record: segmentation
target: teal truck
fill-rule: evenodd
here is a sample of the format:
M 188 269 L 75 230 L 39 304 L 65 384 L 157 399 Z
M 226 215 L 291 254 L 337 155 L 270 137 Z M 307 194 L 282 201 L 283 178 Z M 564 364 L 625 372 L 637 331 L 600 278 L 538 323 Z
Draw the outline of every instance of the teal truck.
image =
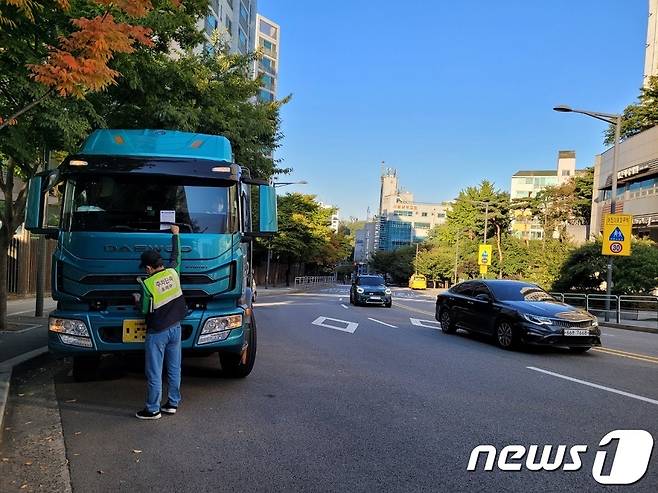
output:
M 230 141 L 222 136 L 160 130 L 104 130 L 93 131 L 78 153 L 68 156 L 58 168 L 38 175 L 30 180 L 25 223 L 28 230 L 58 240 L 52 259 L 51 292 L 58 305 L 49 317 L 48 341 L 51 352 L 73 358 L 73 375 L 78 380 L 91 378 L 103 353 L 127 353 L 143 350 L 145 329 L 143 317 L 135 305 L 132 294 L 139 291 L 139 278 L 146 276 L 139 268 L 140 254 L 148 249 L 156 249 L 166 261 L 171 250 L 170 225 L 179 225 L 182 255 L 181 280 L 188 311 L 181 324 L 183 352 L 205 355 L 217 353 L 223 373 L 236 377 L 245 377 L 251 372 L 255 361 L 257 333 L 253 305 L 252 245 L 254 237 L 274 234 L 277 230 L 275 188 L 266 181 L 251 178 L 249 170 L 234 163 Z M 59 204 L 58 213 L 52 213 L 55 201 Z

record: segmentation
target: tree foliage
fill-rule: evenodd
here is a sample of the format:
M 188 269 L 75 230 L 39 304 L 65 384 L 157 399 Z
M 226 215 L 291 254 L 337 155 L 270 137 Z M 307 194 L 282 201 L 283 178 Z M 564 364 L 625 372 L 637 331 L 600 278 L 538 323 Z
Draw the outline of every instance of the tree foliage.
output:
M 273 256 L 289 266 L 294 263 L 305 264 L 308 270 L 313 270 L 317 273 L 331 272 L 338 263 L 347 259 L 351 252 L 351 246 L 348 238 L 343 235 L 334 233 L 330 227 L 331 219 L 334 209 L 321 206 L 313 195 L 291 193 L 286 195 L 278 197 L 278 210 L 279 232 L 271 241 Z
M 652 76 L 649 80 L 648 84 L 640 89 L 640 95 L 637 102 L 629 105 L 624 109 L 621 128 L 621 139 L 624 140 L 652 127 L 658 125 L 658 76 Z M 606 132 L 604 144 L 608 145 L 614 145 L 615 127 L 613 123 Z
M 415 245 L 402 247 L 392 252 L 376 251 L 370 261 L 370 266 L 371 270 L 377 273 L 385 275 L 397 284 L 406 285 L 411 275 L 414 272 L 413 263 L 416 251 Z
M 631 255 L 627 257 L 617 257 L 613 265 L 613 279 L 612 294 L 650 294 L 658 285 L 658 246 L 649 240 L 634 240 L 632 244 Z M 604 290 L 607 270 L 607 257 L 601 255 L 602 246 L 600 239 L 595 242 L 587 243 L 575 249 L 562 265 L 553 286 L 556 291 L 568 291 L 595 292 Z

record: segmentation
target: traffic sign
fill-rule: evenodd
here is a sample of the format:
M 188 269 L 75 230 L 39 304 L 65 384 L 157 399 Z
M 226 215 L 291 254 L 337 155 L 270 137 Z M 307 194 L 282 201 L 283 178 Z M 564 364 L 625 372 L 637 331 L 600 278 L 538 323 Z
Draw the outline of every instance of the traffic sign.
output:
M 484 275 L 485 274 L 486 274 L 488 270 L 488 266 L 486 265 L 480 265 L 479 270 L 480 268 L 480 274 Z
M 479 245 L 478 260 L 478 264 L 482 266 L 486 266 L 491 265 L 492 259 L 492 245 L 481 244 Z
M 606 214 L 604 218 L 603 243 L 602 250 L 602 255 L 623 256 L 629 256 L 631 253 L 631 238 L 632 220 L 633 216 L 628 214 Z

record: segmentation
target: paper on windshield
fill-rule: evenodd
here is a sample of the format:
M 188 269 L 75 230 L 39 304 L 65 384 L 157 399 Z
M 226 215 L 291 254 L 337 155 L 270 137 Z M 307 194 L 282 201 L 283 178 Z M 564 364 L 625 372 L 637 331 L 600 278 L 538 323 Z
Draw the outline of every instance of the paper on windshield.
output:
M 176 210 L 160 210 L 160 230 L 165 230 L 169 229 L 172 224 L 176 222 Z

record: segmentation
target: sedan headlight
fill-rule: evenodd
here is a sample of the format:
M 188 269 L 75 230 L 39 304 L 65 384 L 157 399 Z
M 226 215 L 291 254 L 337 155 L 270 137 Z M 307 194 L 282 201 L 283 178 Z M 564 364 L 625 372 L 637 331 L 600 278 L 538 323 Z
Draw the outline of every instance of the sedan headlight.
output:
M 90 337 L 90 335 L 86 325 L 83 321 L 73 319 L 51 318 L 49 320 L 49 331 L 80 337 Z
M 361 287 L 357 287 L 356 289 L 357 293 L 361 294 L 365 292 L 365 290 Z
M 392 293 L 391 289 L 387 288 L 385 291 L 386 296 L 387 295 L 391 295 Z
M 231 330 L 242 327 L 242 315 L 240 314 L 221 317 L 214 317 L 210 318 L 205 322 L 198 340 L 198 344 L 205 344 L 222 341 L 228 338 Z
M 553 325 L 552 319 L 545 317 L 528 314 L 522 314 L 523 318 L 529 322 L 538 325 Z
M 594 318 L 592 321 L 592 325 L 590 326 L 594 327 L 598 327 L 599 326 L 599 322 L 597 318 Z

